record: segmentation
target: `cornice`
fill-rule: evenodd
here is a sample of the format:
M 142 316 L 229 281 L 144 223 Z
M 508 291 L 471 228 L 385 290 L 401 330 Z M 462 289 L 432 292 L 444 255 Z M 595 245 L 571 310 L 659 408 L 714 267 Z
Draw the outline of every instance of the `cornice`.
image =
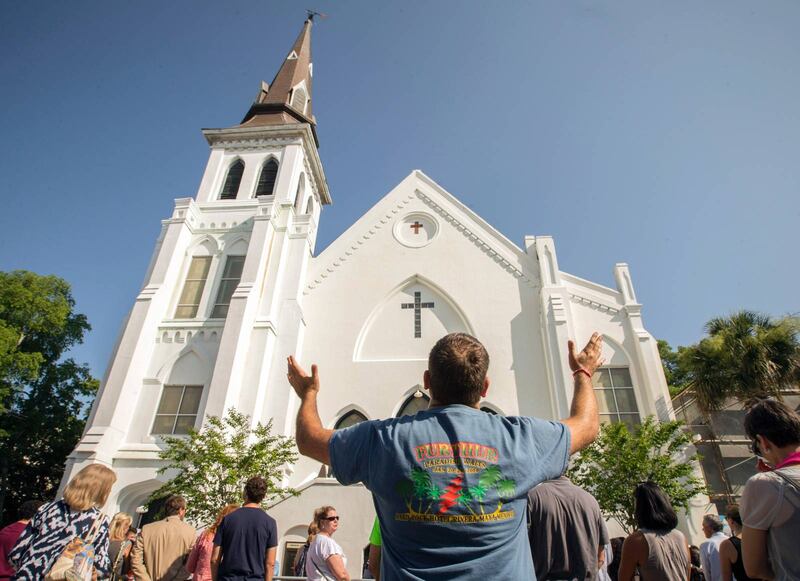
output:
M 570 292 L 570 298 L 572 302 L 586 306 L 598 311 L 611 314 L 616 314 L 621 309 L 599 302 L 596 298 L 592 298 L 575 293 Z
M 401 210 L 416 198 L 422 201 L 443 219 L 450 224 L 504 270 L 519 280 L 523 281 L 532 288 L 537 288 L 535 282 L 517 267 L 505 256 L 480 236 L 460 221 L 443 207 L 435 202 L 431 197 L 416 189 L 413 193 L 408 195 L 392 207 L 376 221 L 353 243 L 342 253 L 330 262 L 306 287 L 303 294 L 307 295 L 338 269 L 366 243 L 380 229 L 391 225 Z

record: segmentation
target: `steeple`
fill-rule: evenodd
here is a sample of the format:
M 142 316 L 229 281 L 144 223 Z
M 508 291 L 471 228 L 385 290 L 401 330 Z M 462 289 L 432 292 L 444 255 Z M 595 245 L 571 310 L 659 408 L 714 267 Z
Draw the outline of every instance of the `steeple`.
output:
M 239 125 L 248 127 L 270 125 L 302 124 L 306 123 L 310 125 L 317 147 L 319 145 L 316 133 L 315 120 L 312 111 L 312 80 L 311 37 L 312 17 L 309 16 L 296 40 L 270 85 L 262 81 L 260 89 L 255 101 Z

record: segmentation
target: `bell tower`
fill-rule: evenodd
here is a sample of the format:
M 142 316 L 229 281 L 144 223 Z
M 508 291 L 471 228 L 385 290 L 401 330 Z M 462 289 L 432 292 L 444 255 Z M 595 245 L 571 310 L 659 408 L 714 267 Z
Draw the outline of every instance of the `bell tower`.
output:
M 196 196 L 176 199 L 172 215 L 164 221 L 142 288 L 124 325 L 82 438 L 68 460 L 64 482 L 87 462 L 102 462 L 116 469 L 119 478 L 113 502 L 129 511 L 158 484 L 156 471 L 163 435 L 183 434 L 202 427 L 207 415 L 221 416 L 231 407 L 250 415 L 254 423 L 274 418 L 277 432 L 292 433 L 284 357 L 301 348 L 305 324 L 302 311 L 302 294 L 308 262 L 313 253 L 322 206 L 332 203 L 318 150 L 316 123 L 312 110 L 311 18 L 307 19 L 271 84 L 262 82 L 255 100 L 239 124 L 223 129 L 203 130 L 211 151 Z

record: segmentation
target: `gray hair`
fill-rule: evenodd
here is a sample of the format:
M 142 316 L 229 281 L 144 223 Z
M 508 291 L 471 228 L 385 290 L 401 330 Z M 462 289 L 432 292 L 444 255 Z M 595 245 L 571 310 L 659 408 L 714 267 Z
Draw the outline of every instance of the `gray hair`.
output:
M 706 514 L 703 518 L 703 523 L 708 525 L 711 530 L 715 532 L 719 532 L 723 530 L 723 524 L 719 518 L 715 515 L 711 514 Z

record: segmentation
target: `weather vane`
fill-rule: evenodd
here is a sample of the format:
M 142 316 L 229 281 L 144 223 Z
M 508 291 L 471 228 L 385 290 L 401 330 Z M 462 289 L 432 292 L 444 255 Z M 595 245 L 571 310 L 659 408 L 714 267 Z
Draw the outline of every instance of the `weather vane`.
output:
M 308 15 L 308 20 L 313 22 L 315 16 L 318 16 L 323 19 L 327 18 L 327 15 L 310 9 L 306 9 L 306 11 Z

